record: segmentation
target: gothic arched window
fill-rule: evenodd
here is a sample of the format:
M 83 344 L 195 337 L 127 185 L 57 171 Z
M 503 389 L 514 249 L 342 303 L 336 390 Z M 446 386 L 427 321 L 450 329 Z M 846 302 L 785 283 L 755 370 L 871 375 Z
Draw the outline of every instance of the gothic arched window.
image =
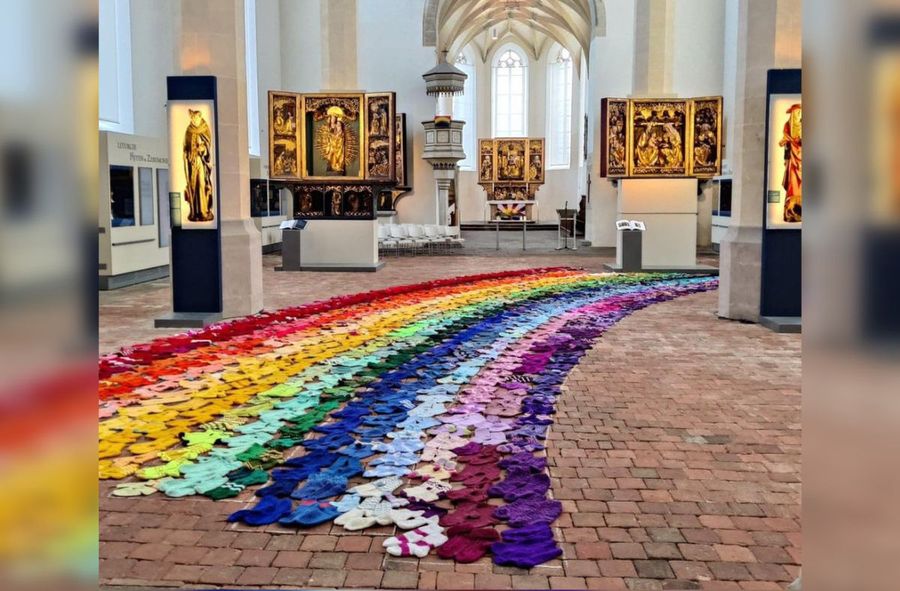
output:
M 493 97 L 493 137 L 523 137 L 527 135 L 527 67 L 521 53 L 512 47 L 500 51 L 493 65 L 494 78 Z
M 570 163 L 572 135 L 573 62 L 569 51 L 560 47 L 555 56 L 548 64 L 548 133 L 548 168 L 568 168 Z

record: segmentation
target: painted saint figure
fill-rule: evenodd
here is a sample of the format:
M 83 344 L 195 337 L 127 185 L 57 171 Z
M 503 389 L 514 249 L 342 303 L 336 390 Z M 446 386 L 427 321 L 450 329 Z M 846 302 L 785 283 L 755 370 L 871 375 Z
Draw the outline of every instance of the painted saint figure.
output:
M 482 155 L 482 169 L 481 180 L 490 180 L 493 178 L 492 161 L 491 155 L 486 153 Z
M 515 145 L 510 144 L 502 148 L 502 155 L 500 159 L 500 170 L 504 178 L 509 179 L 520 179 L 524 177 L 522 169 L 523 165 L 522 158 Z
M 624 120 L 620 117 L 616 117 L 612 119 L 612 133 L 610 134 L 609 155 L 609 166 L 617 168 L 624 168 L 626 164 L 626 154 Z
M 357 214 L 361 213 L 360 202 L 359 196 L 355 193 L 351 193 L 348 198 L 348 214 Z
M 329 172 L 338 172 L 343 173 L 345 168 L 345 125 L 343 120 L 344 114 L 340 107 L 333 106 L 327 110 L 327 137 L 324 145 L 323 156 L 327 163 Z
M 541 177 L 542 167 L 541 157 L 540 154 L 531 154 L 531 161 L 529 171 L 529 180 L 537 180 Z
M 212 152 L 212 137 L 209 125 L 202 115 L 200 111 L 189 109 L 190 123 L 186 129 L 183 147 L 183 157 L 187 184 L 185 188 L 184 197 L 190 208 L 188 220 L 194 222 L 205 222 L 214 220 L 213 205 Z
M 715 166 L 716 162 L 716 134 L 708 123 L 703 123 L 700 127 L 700 131 L 695 140 L 694 156 L 696 164 L 703 166 Z
M 644 127 L 635 149 L 637 164 L 643 167 L 653 167 L 657 165 L 660 155 L 658 145 L 659 141 L 651 126 Z
M 308 193 L 302 193 L 300 201 L 300 213 L 307 214 L 312 212 L 313 208 L 312 196 Z
M 802 216 L 802 112 L 801 104 L 794 104 L 785 112 L 790 116 L 784 125 L 782 138 L 779 142 L 779 146 L 784 148 L 784 156 L 785 170 L 782 185 L 786 192 L 784 211 L 784 222 L 801 222 Z
M 681 138 L 673 123 L 665 123 L 663 129 L 663 145 L 661 145 L 660 150 L 665 159 L 665 166 L 671 168 L 676 168 L 682 166 L 684 161 Z

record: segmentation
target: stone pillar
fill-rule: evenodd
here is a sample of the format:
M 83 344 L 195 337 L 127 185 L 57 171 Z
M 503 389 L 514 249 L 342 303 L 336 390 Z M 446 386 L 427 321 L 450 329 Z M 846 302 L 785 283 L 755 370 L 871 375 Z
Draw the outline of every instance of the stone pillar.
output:
M 733 170 L 732 209 L 731 224 L 721 244 L 720 260 L 719 316 L 738 320 L 757 321 L 759 316 L 761 269 L 761 242 L 763 209 L 766 94 L 766 71 L 775 65 L 776 28 L 778 0 L 737 0 L 737 9 L 734 16 L 738 19 L 736 67 L 734 92 L 735 104 L 733 116 L 733 144 L 729 150 Z
M 634 51 L 632 96 L 673 97 L 683 98 L 721 95 L 723 86 L 723 51 L 725 19 L 725 2 L 721 0 L 692 0 L 688 2 L 676 2 L 672 0 L 637 0 L 635 7 Z M 711 214 L 716 192 L 712 183 L 707 182 L 699 184 L 697 242 L 698 246 L 709 246 L 711 242 Z
M 723 47 L 725 36 L 725 2 L 721 0 L 691 0 L 687 2 L 676 2 L 671 21 L 673 42 L 671 46 L 672 51 L 670 88 L 665 89 L 680 97 L 714 96 L 723 94 L 723 72 L 724 68 Z
M 244 14 L 244 0 L 184 0 L 175 5 L 175 70 L 182 75 L 212 75 L 217 77 L 218 138 L 220 219 L 222 262 L 223 317 L 235 317 L 259 312 L 263 306 L 261 235 L 250 218 L 248 129 L 247 114 Z
M 320 10 L 322 45 L 321 52 L 322 82 L 322 90 L 340 91 L 345 90 L 354 90 L 358 89 L 357 48 L 357 0 L 320 0 Z
M 672 65 L 671 88 L 667 89 L 673 96 L 682 97 L 716 96 L 723 94 L 723 78 L 724 70 L 723 47 L 725 36 L 725 21 L 726 3 L 722 0 L 691 0 L 687 2 L 676 2 L 672 20 Z M 698 188 L 697 245 L 702 248 L 711 246 L 712 210 L 718 195 L 718 185 L 708 181 L 700 181 Z
M 635 41 L 633 59 L 633 96 L 644 96 L 663 97 L 671 95 L 673 47 L 674 36 L 673 32 L 674 0 L 636 0 L 635 5 L 634 37 Z
M 449 167 L 444 167 L 434 166 L 434 173 L 436 181 L 437 191 L 437 225 L 450 225 L 449 204 L 449 194 L 454 182 L 456 171 L 456 165 Z

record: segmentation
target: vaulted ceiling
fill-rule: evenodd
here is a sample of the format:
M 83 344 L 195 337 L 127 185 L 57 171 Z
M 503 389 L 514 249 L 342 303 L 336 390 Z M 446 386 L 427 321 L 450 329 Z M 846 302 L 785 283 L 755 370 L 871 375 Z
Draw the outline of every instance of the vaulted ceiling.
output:
M 557 42 L 576 56 L 589 54 L 590 41 L 596 35 L 605 33 L 605 12 L 602 0 L 427 0 L 424 13 L 423 42 L 426 46 L 435 46 L 440 55 L 446 51 L 448 56 L 456 56 L 464 46 L 471 44 L 484 60 L 499 46 L 509 41 L 514 41 L 528 51 L 536 60 L 550 43 Z

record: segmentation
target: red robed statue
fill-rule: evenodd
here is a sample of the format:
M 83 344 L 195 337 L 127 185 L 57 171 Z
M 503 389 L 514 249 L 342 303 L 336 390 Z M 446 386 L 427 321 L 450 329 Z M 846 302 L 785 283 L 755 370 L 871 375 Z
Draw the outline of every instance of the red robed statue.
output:
M 800 104 L 794 104 L 785 112 L 790 116 L 784 125 L 782 138 L 778 145 L 784 148 L 784 154 L 785 170 L 782 185 L 786 192 L 784 211 L 784 222 L 801 222 L 802 215 L 802 135 L 801 131 L 802 119 L 802 110 Z

